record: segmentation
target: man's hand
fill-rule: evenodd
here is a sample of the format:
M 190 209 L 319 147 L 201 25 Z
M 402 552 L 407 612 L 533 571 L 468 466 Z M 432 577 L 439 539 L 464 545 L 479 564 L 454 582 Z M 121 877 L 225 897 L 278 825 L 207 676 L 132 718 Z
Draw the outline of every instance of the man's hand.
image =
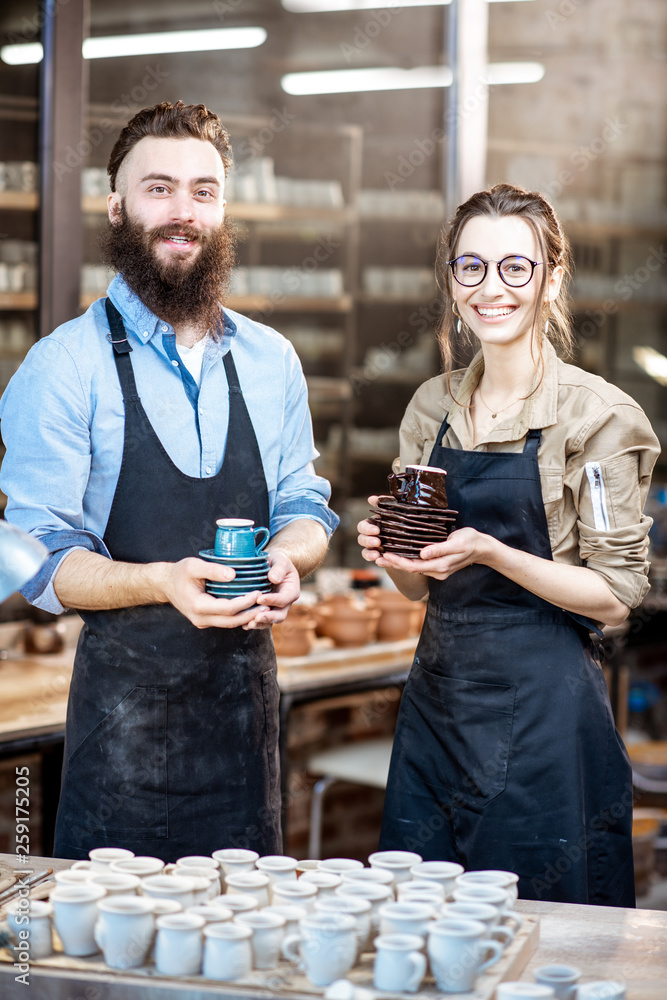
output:
M 247 625 L 254 620 L 257 610 L 258 590 L 232 599 L 218 598 L 205 592 L 205 580 L 228 582 L 235 578 L 235 571 L 227 566 L 192 557 L 174 563 L 162 564 L 166 569 L 163 588 L 166 599 L 184 615 L 196 628 L 235 628 Z
M 265 628 L 282 621 L 286 618 L 289 608 L 300 595 L 300 579 L 298 571 L 285 552 L 279 549 L 274 549 L 267 553 L 270 563 L 269 580 L 277 589 L 270 593 L 260 595 L 255 602 L 263 609 L 256 613 L 254 619 L 249 623 L 244 625 L 245 629 Z

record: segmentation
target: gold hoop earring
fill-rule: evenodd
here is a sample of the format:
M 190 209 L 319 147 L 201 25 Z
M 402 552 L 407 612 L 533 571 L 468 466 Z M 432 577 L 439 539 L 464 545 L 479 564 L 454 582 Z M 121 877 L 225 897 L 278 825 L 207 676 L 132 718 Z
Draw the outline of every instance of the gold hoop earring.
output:
M 456 301 L 454 300 L 452 303 L 452 311 L 455 317 L 457 317 L 456 330 L 459 335 L 461 334 L 462 324 L 461 316 L 457 309 Z

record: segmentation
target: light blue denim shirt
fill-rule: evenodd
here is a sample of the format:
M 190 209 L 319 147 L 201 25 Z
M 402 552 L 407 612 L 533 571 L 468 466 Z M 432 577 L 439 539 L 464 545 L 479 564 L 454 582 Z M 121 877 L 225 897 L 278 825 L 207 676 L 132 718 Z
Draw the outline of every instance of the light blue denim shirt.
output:
M 120 469 L 123 449 L 124 407 L 111 345 L 103 298 L 98 300 L 80 317 L 65 324 L 33 346 L 0 400 L 3 438 L 7 449 L 0 476 L 0 486 L 8 497 L 6 519 L 43 540 L 52 554 L 40 572 L 21 592 L 41 609 L 60 614 L 64 610 L 53 589 L 53 577 L 63 557 L 77 547 L 110 556 L 103 540 Z M 173 328 L 150 312 L 119 276 L 115 278 L 107 291 L 125 322 L 138 392 L 150 422 L 174 464 L 188 476 L 206 478 L 217 474 L 224 458 L 228 421 L 228 388 L 222 357 L 231 347 L 243 394 L 259 445 L 268 490 L 271 534 L 300 518 L 316 520 L 331 534 L 339 520 L 328 507 L 330 483 L 315 474 L 312 463 L 318 454 L 314 447 L 305 379 L 296 353 L 288 340 L 270 328 L 226 309 L 222 340 L 207 341 L 198 394 L 177 355 Z M 147 483 L 147 488 L 160 489 L 160 483 Z

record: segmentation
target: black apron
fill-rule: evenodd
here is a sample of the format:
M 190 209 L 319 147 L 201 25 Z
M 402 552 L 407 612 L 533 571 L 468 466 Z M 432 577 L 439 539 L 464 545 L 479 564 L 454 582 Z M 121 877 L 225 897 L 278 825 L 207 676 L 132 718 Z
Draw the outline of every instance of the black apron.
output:
M 401 703 L 389 776 L 380 848 L 414 850 L 427 859 L 454 860 L 470 870 L 490 868 L 517 871 L 521 898 L 634 907 L 631 770 L 625 749 L 615 729 L 597 646 L 588 632 L 600 632 L 590 620 L 563 611 L 484 565 L 470 565 L 443 581 L 430 580 L 428 612 Z M 474 452 L 444 447 L 440 444 L 448 427 L 445 417 L 428 464 L 446 469 L 449 505 L 460 511 L 458 527 L 471 526 L 513 547 L 548 559 L 552 558 L 537 461 L 541 430 L 529 431 L 523 453 Z
M 68 704 L 62 790 L 56 824 L 55 856 L 84 859 L 92 847 L 117 846 L 170 861 L 189 854 L 207 855 L 226 846 L 247 847 L 267 855 L 281 852 L 278 738 L 278 691 L 275 656 L 270 630 L 198 629 L 170 604 L 81 613 L 85 623 L 78 644 Z M 257 525 L 269 525 L 268 492 L 257 442 L 230 351 L 223 357 L 229 388 L 229 423 L 224 461 L 217 475 L 204 479 L 187 476 L 173 464 L 151 425 L 138 396 L 122 317 L 107 299 L 115 363 L 124 399 L 125 425 L 122 464 L 104 539 L 113 559 L 135 563 L 177 561 L 214 544 L 215 519 L 225 515 L 253 519 Z

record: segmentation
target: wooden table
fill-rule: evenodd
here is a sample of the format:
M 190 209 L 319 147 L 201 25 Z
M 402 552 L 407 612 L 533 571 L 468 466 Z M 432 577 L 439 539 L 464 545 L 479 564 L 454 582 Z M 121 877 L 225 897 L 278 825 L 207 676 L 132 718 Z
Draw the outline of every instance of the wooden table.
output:
M 614 979 L 625 983 L 628 1000 L 664 1000 L 667 995 L 667 911 L 657 911 L 520 901 L 516 905 L 519 912 L 540 916 L 540 945 L 519 979 L 533 982 L 532 970 L 544 964 L 561 963 L 576 965 L 583 970 L 582 982 L 597 979 Z M 235 990 L 233 984 L 202 984 L 202 990 L 185 990 L 185 984 L 157 983 L 127 976 L 108 975 L 92 978 L 85 988 L 76 989 L 66 978 L 55 981 L 34 965 L 30 974 L 30 1000 L 70 1000 L 74 997 L 89 1000 L 185 1000 L 209 1000 L 214 994 L 230 1000 L 253 997 L 249 991 Z M 14 983 L 14 968 L 0 962 L 0 996 L 5 1000 L 28 996 L 23 985 Z M 70 866 L 71 861 L 31 857 L 28 867 L 35 871 L 50 867 L 59 870 Z M 0 862 L 14 866 L 16 859 L 11 855 L 0 854 Z M 257 992 L 257 999 L 266 1000 L 267 994 Z M 292 1000 L 283 991 L 280 1000 Z

